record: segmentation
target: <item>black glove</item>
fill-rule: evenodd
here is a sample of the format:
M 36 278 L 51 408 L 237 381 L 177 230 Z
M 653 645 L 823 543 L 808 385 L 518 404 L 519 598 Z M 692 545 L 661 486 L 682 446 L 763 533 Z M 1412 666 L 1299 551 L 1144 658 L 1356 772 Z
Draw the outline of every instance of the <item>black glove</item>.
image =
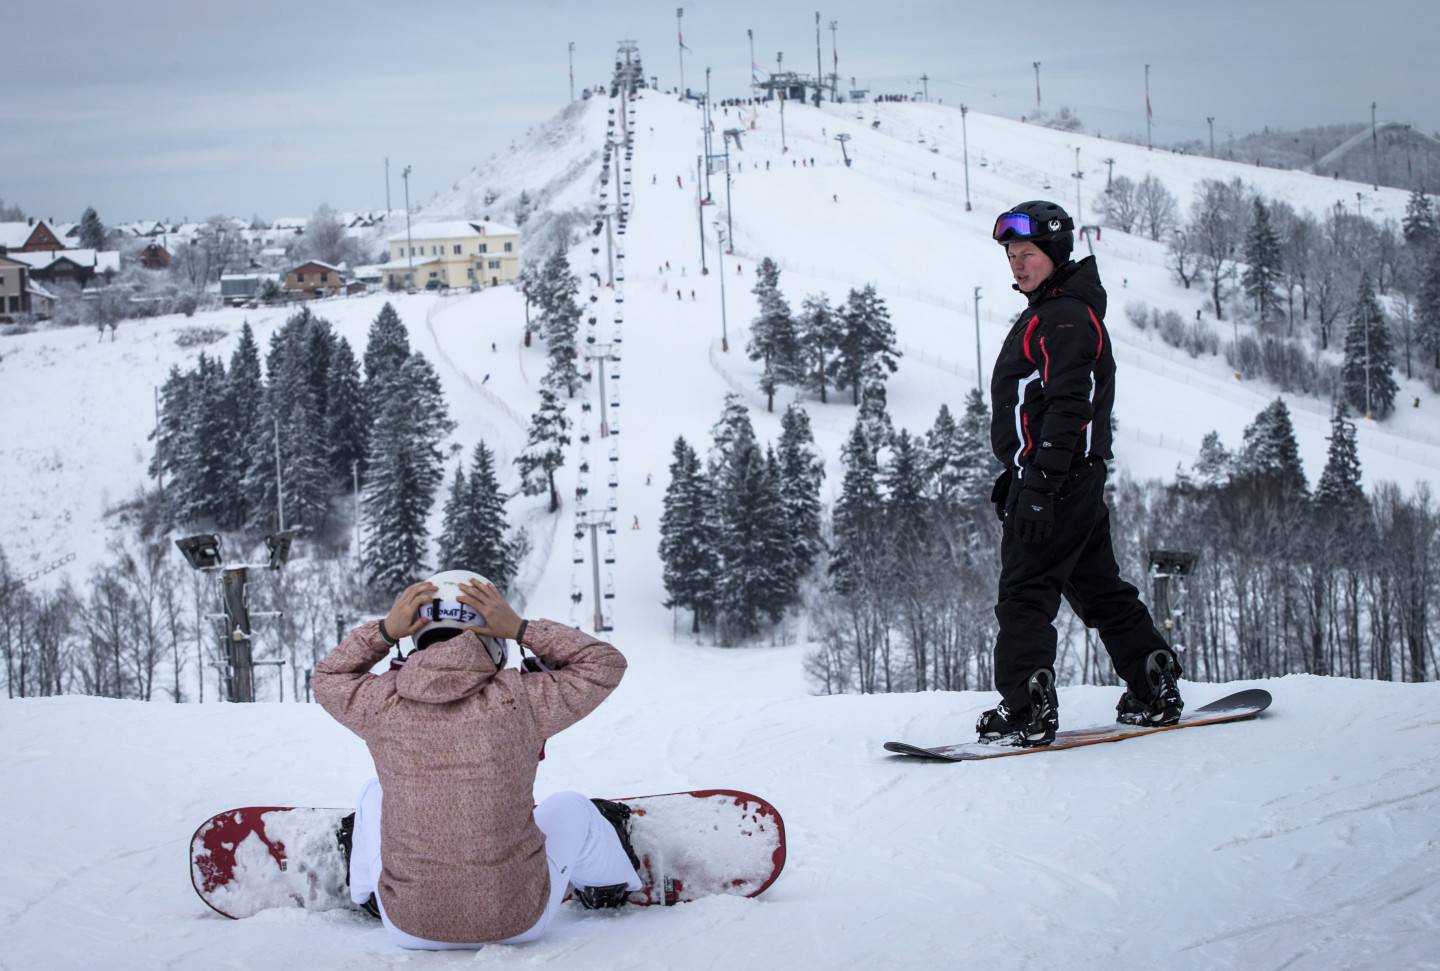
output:
M 1012 480 L 1012 471 L 1008 466 L 995 480 L 990 496 L 990 500 L 995 508 L 997 519 L 1003 523 L 1005 516 L 1005 509 Z
M 1054 497 L 1067 477 L 1063 475 L 1048 475 L 1036 465 L 1027 468 L 1022 480 L 1023 488 L 1017 500 L 1016 513 L 1016 530 L 1021 541 L 1028 544 L 1041 543 L 1048 539 L 1053 531 L 1055 519 L 1054 506 Z

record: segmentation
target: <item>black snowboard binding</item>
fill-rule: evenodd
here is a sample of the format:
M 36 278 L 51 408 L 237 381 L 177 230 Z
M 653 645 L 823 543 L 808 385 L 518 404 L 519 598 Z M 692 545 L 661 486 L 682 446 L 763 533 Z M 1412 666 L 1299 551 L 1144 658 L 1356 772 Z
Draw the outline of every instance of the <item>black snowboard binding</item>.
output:
M 1142 697 L 1132 690 L 1125 690 L 1117 706 L 1117 721 L 1123 724 L 1151 727 L 1160 727 L 1177 724 L 1183 712 L 1183 702 L 1177 684 L 1182 672 L 1178 659 L 1169 649 L 1156 649 L 1146 658 L 1144 675 L 1147 691 Z
M 336 833 L 337 842 L 341 850 L 344 861 L 346 885 L 350 886 L 350 861 L 352 853 L 355 812 L 342 817 Z M 381 917 L 375 895 L 372 893 L 365 903 L 361 905 L 363 909 L 377 919 Z
M 640 861 L 634 850 L 629 832 L 630 807 L 622 803 L 596 798 L 591 800 L 603 818 L 615 828 L 621 844 L 637 874 L 640 869 Z M 626 883 L 596 887 L 576 887 L 574 891 L 576 899 L 587 909 L 605 909 L 622 907 L 627 903 L 629 891 Z
M 978 719 L 976 728 L 979 741 L 984 744 L 1017 747 L 1040 747 L 1050 745 L 1054 740 L 1058 726 L 1058 702 L 1053 671 L 1040 668 L 1031 675 L 1026 688 L 1029 703 L 1025 709 L 1012 710 L 1004 700 L 996 708 L 985 711 Z

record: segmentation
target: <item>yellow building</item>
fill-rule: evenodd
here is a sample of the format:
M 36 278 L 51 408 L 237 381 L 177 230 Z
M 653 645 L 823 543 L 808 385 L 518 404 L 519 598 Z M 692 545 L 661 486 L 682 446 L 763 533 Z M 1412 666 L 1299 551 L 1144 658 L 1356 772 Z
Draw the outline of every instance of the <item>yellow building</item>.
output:
M 389 259 L 379 267 L 386 285 L 391 289 L 464 287 L 478 288 L 510 283 L 518 277 L 520 269 L 520 230 L 487 220 L 414 223 L 407 232 L 403 230 L 388 237 Z

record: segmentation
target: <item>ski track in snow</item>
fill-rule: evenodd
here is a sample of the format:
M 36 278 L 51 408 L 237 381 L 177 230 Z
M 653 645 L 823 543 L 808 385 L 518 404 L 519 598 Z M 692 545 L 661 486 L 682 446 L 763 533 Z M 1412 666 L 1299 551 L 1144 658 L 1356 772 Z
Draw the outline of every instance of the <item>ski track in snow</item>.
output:
M 599 915 L 566 908 L 549 939 L 529 946 L 420 956 L 393 949 L 363 914 L 275 910 L 235 923 L 213 914 L 191 890 L 185 855 L 194 826 L 225 807 L 260 804 L 347 805 L 373 770 L 366 748 L 313 705 L 150 705 L 79 698 L 0 701 L 0 775 L 12 797 L 0 801 L 0 968 L 402 967 L 772 968 L 1006 967 L 1109 968 L 1141 962 L 1167 968 L 1440 967 L 1440 819 L 1438 687 L 1290 677 L 1263 683 L 1276 697 L 1264 718 L 1060 753 L 961 765 L 904 762 L 880 750 L 889 738 L 936 744 L 967 739 L 990 691 L 813 698 L 802 675 L 803 642 L 721 649 L 695 641 L 662 604 L 656 533 L 672 444 L 679 433 L 702 451 L 727 389 L 743 394 L 761 440 L 777 439 L 787 388 L 767 415 L 745 347 L 757 256 L 795 257 L 781 279 L 790 302 L 874 280 L 909 351 L 889 395 L 896 426 L 925 430 L 942 400 L 958 411 L 974 379 L 971 286 L 984 287 L 980 328 L 986 367 L 1019 307 L 988 231 L 994 209 L 1040 192 L 1037 179 L 1070 171 L 1077 141 L 1091 186 L 1107 153 L 1134 179 L 1153 169 L 1183 201 L 1199 177 L 1240 175 L 1303 208 L 1322 209 L 1357 186 L 1038 129 L 971 112 L 972 214 L 962 211 L 957 111 L 929 104 L 786 110 L 791 155 L 781 157 L 776 113 L 759 110 L 734 184 L 736 255 L 725 257 L 730 353 L 720 351 L 718 272 L 700 276 L 693 168 L 700 142 L 696 110 L 650 92 L 638 102 L 626 297 L 619 517 L 639 516 L 643 529 L 617 531 L 613 639 L 631 661 L 625 680 L 605 706 L 548 745 L 535 794 L 571 789 L 614 797 L 718 786 L 752 790 L 772 800 L 786 818 L 789 860 L 781 879 L 757 901 L 718 897 L 671 909 Z M 0 448 L 17 475 L 0 482 L 0 523 L 18 567 L 37 565 L 42 547 L 77 551 L 76 580 L 101 556 L 102 509 L 143 481 L 154 384 L 196 354 L 173 345 L 177 329 L 209 324 L 228 334 L 206 351 L 228 356 L 246 317 L 263 348 L 288 311 L 229 311 L 124 323 L 114 344 L 95 345 L 89 332 L 45 331 L 6 340 L 0 368 L 0 410 L 29 418 Z M 1168 475 L 1211 427 L 1231 446 L 1275 389 L 1235 380 L 1218 357 L 1191 361 L 1125 322 L 1124 304 L 1136 299 L 1189 316 L 1204 297 L 1169 284 L 1155 243 L 1109 231 L 1101 253 L 1121 371 L 1119 466 L 1135 476 Z M 313 303 L 361 354 L 371 319 L 389 299 L 445 383 L 462 462 L 482 437 L 494 448 L 503 481 L 536 401 L 546 350 L 522 347 L 523 304 L 513 289 L 470 294 L 378 295 Z M 509 197 L 543 185 L 551 209 L 593 211 L 607 98 L 569 108 L 510 156 L 459 182 L 426 216 L 466 216 L 485 186 Z M 528 614 L 566 616 L 573 563 L 566 554 L 578 473 L 572 460 L 557 478 L 563 510 L 549 516 L 544 496 L 511 500 L 510 518 L 530 528 L 535 548 L 521 570 Z M 1366 481 L 1440 482 L 1440 448 L 1424 413 L 1405 408 L 1389 422 L 1359 428 Z M 838 448 L 855 417 L 844 393 L 827 406 L 805 401 L 827 465 L 826 493 L 839 489 Z M 1328 424 L 1323 402 L 1288 396 L 1311 479 L 1322 465 Z M 1064 726 L 1107 722 L 1119 688 L 1062 687 Z M 1403 210 L 1404 193 L 1366 191 L 1367 205 L 1394 218 Z M 591 441 L 592 495 L 603 488 L 609 442 Z M 1192 706 L 1249 685 L 1185 685 Z M 851 133 L 852 170 L 835 157 L 834 133 Z M 590 264 L 588 234 L 570 254 L 577 274 Z M 815 169 L 782 165 L 800 154 L 817 157 Z

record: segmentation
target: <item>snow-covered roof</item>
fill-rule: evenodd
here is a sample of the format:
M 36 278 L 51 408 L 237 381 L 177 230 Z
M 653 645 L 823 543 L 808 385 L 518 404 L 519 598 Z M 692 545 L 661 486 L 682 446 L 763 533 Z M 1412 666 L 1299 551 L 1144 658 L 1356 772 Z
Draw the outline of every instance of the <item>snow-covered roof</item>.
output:
M 397 270 L 409 270 L 412 264 L 409 259 L 400 259 L 378 265 L 374 268 L 382 271 Z M 413 265 L 417 269 L 433 263 L 437 264 L 443 262 L 436 258 L 422 258 L 417 256 L 414 260 Z
M 494 236 L 520 235 L 520 229 L 496 222 L 480 220 L 468 221 L 453 221 L 427 222 L 413 224 L 410 228 L 408 238 L 412 240 L 471 238 Z M 407 240 L 407 233 L 403 230 L 387 237 L 387 242 L 400 242 Z
M 92 249 L 77 248 L 71 249 L 24 252 L 12 252 L 8 254 L 9 258 L 25 263 L 33 269 L 40 270 L 46 269 L 63 258 L 83 267 L 93 268 L 97 272 L 118 272 L 120 267 L 120 255 L 118 251 L 97 251 Z
M 222 282 L 226 281 L 247 280 L 257 280 L 264 281 L 266 280 L 279 281 L 279 275 L 272 273 L 256 272 L 254 273 L 232 273 L 222 274 L 220 278 Z
M 296 232 L 304 230 L 309 220 L 304 217 L 279 217 L 271 222 L 271 230 L 288 230 Z
M 0 245 L 13 248 L 24 245 L 40 223 L 33 224 L 23 221 L 0 222 Z
M 268 247 L 261 250 L 259 255 L 265 257 L 284 257 L 286 254 L 286 249 L 283 247 Z
M 30 280 L 27 283 L 27 290 L 33 295 L 38 296 L 44 299 L 55 300 L 55 295 L 49 291 L 36 281 Z
M 358 279 L 377 279 L 382 275 L 383 265 L 364 265 L 355 267 L 351 275 Z
M 307 266 L 313 265 L 339 273 L 343 273 L 347 272 L 345 265 L 338 266 L 317 260 L 307 260 L 298 264 L 291 268 L 292 272 Z

